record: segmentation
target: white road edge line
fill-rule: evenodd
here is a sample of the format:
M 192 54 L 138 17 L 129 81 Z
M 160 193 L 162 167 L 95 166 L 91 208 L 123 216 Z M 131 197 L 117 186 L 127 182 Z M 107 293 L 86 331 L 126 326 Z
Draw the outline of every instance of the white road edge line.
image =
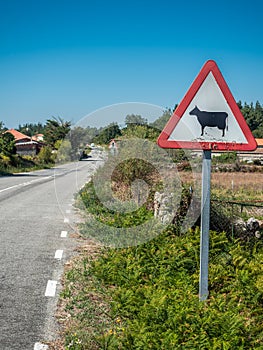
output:
M 15 185 L 10 187 L 5 188 L 1 190 L 0 189 L 0 193 L 8 190 L 11 189 L 21 186 L 20 183 L 19 185 Z
M 35 350 L 48 350 L 49 349 L 48 345 L 47 345 L 37 342 L 36 344 L 35 342 L 34 349 Z
M 46 289 L 45 294 L 46 297 L 54 297 L 56 293 L 56 291 L 57 281 L 53 280 L 48 280 Z
M 13 189 L 18 187 L 27 186 L 35 182 L 38 182 L 52 177 L 54 176 L 46 176 L 48 177 L 41 178 L 34 180 L 29 181 L 24 183 L 22 183 L 9 187 L 5 188 L 0 190 L 0 194 L 1 193 L 5 191 L 9 191 L 7 190 Z
M 62 238 L 66 238 L 68 233 L 67 231 L 61 231 L 61 236 Z
M 56 250 L 55 255 L 55 257 L 54 258 L 58 260 L 61 260 L 63 255 L 63 250 Z

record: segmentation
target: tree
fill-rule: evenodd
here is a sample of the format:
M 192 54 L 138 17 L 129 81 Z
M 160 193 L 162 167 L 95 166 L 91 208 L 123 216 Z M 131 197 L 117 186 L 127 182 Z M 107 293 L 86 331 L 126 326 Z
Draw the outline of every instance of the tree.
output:
M 107 126 L 107 127 L 100 130 L 99 129 L 99 134 L 92 140 L 96 143 L 103 144 L 107 144 L 111 141 L 110 140 L 116 137 L 121 135 L 121 131 L 117 123 L 112 123 Z
M 44 141 L 53 148 L 57 140 L 63 140 L 70 131 L 71 122 L 65 121 L 61 118 L 59 117 L 57 118 L 53 117 L 53 119 L 48 119 L 46 125 L 45 124 L 44 137 Z
M 0 122 L 0 154 L 4 155 L 9 157 L 15 154 L 16 154 L 15 138 L 14 137 L 12 134 L 4 132 L 7 130 L 4 126 L 4 124 L 1 120 Z
M 262 138 L 263 136 L 263 108 L 259 102 L 258 100 L 255 105 L 255 107 L 252 102 L 250 105 L 245 102 L 243 106 L 241 101 L 237 103 L 248 125 L 252 132 L 255 137 Z
M 132 124 L 132 125 L 136 124 L 134 125 L 146 125 L 147 123 L 147 119 L 142 117 L 143 116 L 139 115 L 131 114 L 132 115 L 127 115 L 125 119 L 125 124 L 128 126 Z
M 41 123 L 27 123 L 23 125 L 19 125 L 18 130 L 19 131 L 24 134 L 30 137 L 37 134 L 44 134 L 45 126 Z
M 161 132 L 167 123 L 170 118 L 171 118 L 172 113 L 171 109 L 167 109 L 165 110 L 164 111 L 162 116 L 161 116 L 156 120 L 152 123 L 150 125 L 155 128 L 159 130 Z
M 85 128 L 79 126 L 72 129 L 67 138 L 70 140 L 72 148 L 72 159 L 76 159 L 79 158 L 80 153 L 82 152 L 87 144 L 91 143 L 93 139 L 97 133 L 97 128 L 93 128 L 89 127 Z
M 149 125 L 140 125 L 132 124 L 132 126 L 127 127 L 123 129 L 122 130 L 122 136 L 126 138 L 133 138 L 148 139 L 152 141 L 156 141 L 157 138 L 160 133 L 157 129 Z
M 9 133 L 2 133 L 0 137 L 0 152 L 2 155 L 10 157 L 11 156 L 15 154 L 16 154 L 16 152 L 15 139 L 13 135 Z
M 4 124 L 1 120 L 0 123 L 0 134 L 1 136 L 4 131 L 5 131 Z

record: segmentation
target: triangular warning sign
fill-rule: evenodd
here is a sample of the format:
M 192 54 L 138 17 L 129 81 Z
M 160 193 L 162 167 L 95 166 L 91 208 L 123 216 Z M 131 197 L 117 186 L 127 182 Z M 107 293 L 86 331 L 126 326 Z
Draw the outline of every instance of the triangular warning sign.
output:
M 163 148 L 183 148 L 213 150 L 242 150 L 247 151 L 256 149 L 257 145 L 255 140 L 219 69 L 215 61 L 209 60 L 205 64 L 198 75 L 183 99 L 174 112 L 158 139 L 158 145 Z

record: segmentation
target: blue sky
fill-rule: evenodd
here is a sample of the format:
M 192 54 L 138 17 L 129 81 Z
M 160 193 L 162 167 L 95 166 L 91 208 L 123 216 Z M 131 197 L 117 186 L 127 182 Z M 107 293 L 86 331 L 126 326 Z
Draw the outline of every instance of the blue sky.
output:
M 203 65 L 209 59 L 215 59 L 236 100 L 250 103 L 258 100 L 263 104 L 263 29 L 262 22 L 263 6 L 261 1 L 239 1 L 223 0 L 219 2 L 207 1 L 145 1 L 33 0 L 0 0 L 0 118 L 9 128 L 30 122 L 44 122 L 52 116 L 59 117 L 75 122 L 94 111 L 113 104 L 135 102 L 173 108 L 183 97 Z M 114 116 L 107 118 L 97 112 L 94 124 L 99 126 L 114 120 Z

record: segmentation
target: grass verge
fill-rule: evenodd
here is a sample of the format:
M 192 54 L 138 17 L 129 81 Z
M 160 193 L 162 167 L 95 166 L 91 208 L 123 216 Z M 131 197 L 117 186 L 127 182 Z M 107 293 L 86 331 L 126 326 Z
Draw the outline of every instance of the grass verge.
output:
M 64 285 L 60 300 L 60 310 L 58 317 L 64 331 L 61 343 L 62 348 L 68 350 L 128 349 L 132 350 L 209 349 L 263 349 L 263 264 L 263 240 L 244 242 L 232 238 L 224 232 L 211 231 L 210 242 L 209 286 L 210 295 L 208 301 L 200 303 L 198 297 L 199 271 L 199 246 L 200 234 L 199 229 L 191 229 L 182 236 L 174 225 L 170 225 L 161 235 L 139 246 L 119 249 L 103 248 L 86 238 L 88 243 L 66 269 L 63 281 Z M 88 210 L 99 210 L 92 186 L 88 185 L 81 191 Z M 100 211 L 100 220 L 109 220 L 109 212 L 105 215 Z
M 263 268 L 261 263 L 263 256 L 262 243 L 252 246 L 241 245 L 238 241 L 231 242 L 224 233 L 211 232 L 210 265 L 210 296 L 207 302 L 202 303 L 198 302 L 199 230 L 190 231 L 182 237 L 169 230 L 152 241 L 138 247 L 122 249 L 102 249 L 93 244 L 81 250 L 80 254 L 67 268 L 64 278 L 64 289 L 61 295 L 59 320 L 64 326 L 64 349 L 84 350 L 111 349 L 217 349 L 263 349 L 263 326 L 262 322 L 263 302 Z
M 107 208 L 99 199 L 91 181 L 80 192 L 81 203 L 87 219 L 80 229 L 88 244 L 66 269 L 63 281 L 64 286 L 60 300 L 59 318 L 63 331 L 61 343 L 64 350 L 138 350 L 207 349 L 211 350 L 246 349 L 263 349 L 263 265 L 263 239 L 240 240 L 229 233 L 212 231 L 210 237 L 209 288 L 210 293 L 207 302 L 199 302 L 198 294 L 199 284 L 199 259 L 200 233 L 198 227 L 190 229 L 182 235 L 179 224 L 185 214 L 184 205 L 188 203 L 189 185 L 193 179 L 191 174 L 185 172 L 187 191 L 182 190 L 182 195 L 187 192 L 186 198 L 181 198 L 177 221 L 174 225 L 168 225 L 162 233 L 142 244 L 125 248 L 104 248 L 91 241 L 90 236 L 94 239 L 109 238 L 109 244 L 120 227 L 123 232 L 132 227 L 136 229 L 153 216 L 153 193 L 162 185 L 150 168 L 139 163 L 138 169 L 132 161 L 127 161 L 113 174 L 114 184 L 113 188 L 114 194 L 122 200 L 129 200 L 132 194 L 129 190 L 133 181 L 137 178 L 144 179 L 150 186 L 148 200 L 137 210 L 124 212 Z M 212 178 L 212 190 L 219 191 L 221 196 L 232 195 L 236 188 L 239 196 L 254 199 L 255 188 L 243 189 L 242 184 L 243 176 L 230 181 L 215 174 Z M 219 221 L 229 214 L 222 210 L 216 214 Z M 99 190 L 107 200 L 107 192 L 101 185 Z M 100 231 L 101 224 L 108 227 L 104 232 Z M 103 174 L 106 168 L 99 169 Z M 256 179 L 251 185 L 255 186 Z M 97 223 L 91 222 L 90 217 Z M 148 232 L 142 232 L 147 236 Z

